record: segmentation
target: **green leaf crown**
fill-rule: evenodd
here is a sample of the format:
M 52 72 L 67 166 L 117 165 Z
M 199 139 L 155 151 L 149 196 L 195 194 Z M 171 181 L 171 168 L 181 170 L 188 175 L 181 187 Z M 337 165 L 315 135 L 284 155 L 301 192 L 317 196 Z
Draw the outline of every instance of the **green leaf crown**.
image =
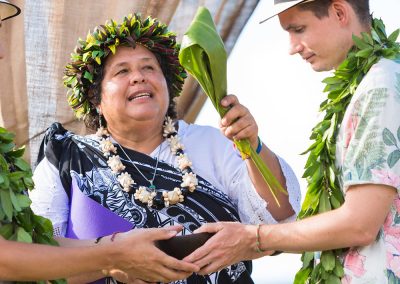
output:
M 105 60 L 110 53 L 115 54 L 117 47 L 121 45 L 134 47 L 138 44 L 144 46 L 155 54 L 160 56 L 166 60 L 168 71 L 171 75 L 170 90 L 170 96 L 175 97 L 179 96 L 183 86 L 184 80 L 187 76 L 186 72 L 179 62 L 178 57 L 180 46 L 176 41 L 176 34 L 169 31 L 167 25 L 161 23 L 156 19 L 149 17 L 143 20 L 140 14 L 128 14 L 120 24 L 111 19 L 103 25 L 95 27 L 93 32 L 89 32 L 85 40 L 79 39 L 78 44 L 71 56 L 71 61 L 65 67 L 64 85 L 69 88 L 68 95 L 68 103 L 73 109 L 78 118 L 85 117 L 94 107 L 89 101 L 88 93 L 91 86 L 98 75 L 98 66 L 104 64 Z

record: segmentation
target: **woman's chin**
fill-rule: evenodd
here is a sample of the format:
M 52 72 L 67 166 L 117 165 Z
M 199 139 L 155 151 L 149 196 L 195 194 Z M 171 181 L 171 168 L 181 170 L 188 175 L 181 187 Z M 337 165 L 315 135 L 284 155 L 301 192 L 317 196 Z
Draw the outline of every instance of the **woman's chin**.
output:
M 127 120 L 141 122 L 145 122 L 149 121 L 150 122 L 156 123 L 160 120 L 157 118 L 163 117 L 165 117 L 158 112 L 154 111 L 154 108 L 152 111 L 148 111 L 136 112 L 133 114 L 128 114 L 127 116 Z

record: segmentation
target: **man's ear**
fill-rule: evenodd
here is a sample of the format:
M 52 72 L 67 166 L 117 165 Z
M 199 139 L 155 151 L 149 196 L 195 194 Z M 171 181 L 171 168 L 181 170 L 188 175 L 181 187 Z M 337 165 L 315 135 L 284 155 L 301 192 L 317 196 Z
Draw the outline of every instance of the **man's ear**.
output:
M 331 6 L 331 15 L 335 17 L 341 25 L 347 25 L 349 22 L 350 12 L 350 5 L 344 0 L 333 0 Z

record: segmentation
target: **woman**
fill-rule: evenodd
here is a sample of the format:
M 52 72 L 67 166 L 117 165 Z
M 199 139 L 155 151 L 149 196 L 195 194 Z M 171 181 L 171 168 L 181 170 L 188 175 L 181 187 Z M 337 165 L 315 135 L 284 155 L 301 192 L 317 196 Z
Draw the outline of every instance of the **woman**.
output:
M 175 122 L 175 99 L 180 93 L 186 74 L 178 60 L 179 47 L 176 43 L 174 34 L 168 31 L 166 26 L 151 18 L 142 20 L 139 15 L 129 15 L 119 26 L 113 21 L 95 29 L 77 48 L 71 63 L 67 65 L 65 83 L 70 89 L 68 101 L 78 116 L 83 116 L 88 127 L 98 129 L 96 135 L 82 137 L 70 133 L 57 124 L 49 128 L 43 144 L 43 153 L 34 175 L 36 188 L 32 195 L 34 212 L 52 219 L 57 235 L 81 238 L 90 238 L 133 228 L 163 227 L 178 224 L 183 226 L 182 235 L 190 234 L 203 223 L 221 221 L 240 221 L 253 224 L 263 222 L 272 223 L 294 217 L 299 208 L 299 188 L 293 173 L 283 160 L 279 159 L 260 142 L 257 135 L 257 126 L 250 112 L 239 103 L 236 97 L 228 96 L 220 104 L 232 107 L 221 122 L 221 130 L 228 139 L 248 138 L 284 186 L 288 188 L 289 196 L 279 195 L 281 207 L 277 207 L 271 195 L 251 161 L 243 162 L 229 141 L 214 128 L 189 125 L 182 121 Z M 183 283 L 252 283 L 250 275 L 251 267 L 249 262 L 239 262 L 225 269 L 206 276 L 192 275 Z
M 0 281 L 39 281 L 45 279 L 56 279 L 75 276 L 83 273 L 102 272 L 111 275 L 125 282 L 130 282 L 139 277 L 155 281 L 168 281 L 185 278 L 198 269 L 196 266 L 165 255 L 154 247 L 154 240 L 170 238 L 181 230 L 181 226 L 164 228 L 135 230 L 114 236 L 104 236 L 101 241 L 89 240 L 59 240 L 65 247 L 19 242 L 15 241 L 17 234 L 30 227 L 25 234 L 35 232 L 37 242 L 46 235 L 47 231 L 40 232 L 36 230 L 41 226 L 35 226 L 39 221 L 24 227 L 20 220 L 21 216 L 37 218 L 39 216 L 32 216 L 29 206 L 22 206 L 18 210 L 14 207 L 11 222 L 3 213 L 0 219 Z M 0 154 L 0 159 L 8 164 L 11 171 L 20 173 L 25 171 L 28 176 L 31 169 L 15 167 L 16 162 L 15 157 L 11 157 L 12 149 L 8 148 L 10 134 L 4 128 L 0 127 L 1 138 L 0 147 L 3 149 Z M 20 14 L 20 8 L 4 0 L 0 0 L 0 21 L 5 21 Z M 0 182 L 2 188 L 10 186 L 8 180 L 4 178 L 13 174 L 2 168 L 1 173 L 3 178 Z M 12 208 L 11 199 L 3 198 L 8 196 L 1 195 L 0 202 L 2 208 Z M 146 254 L 152 254 L 155 259 L 141 259 L 137 257 Z M 0 41 L 0 60 L 4 57 Z M 21 194 L 14 194 L 19 199 Z M 44 226 L 43 219 L 39 223 Z M 4 238 L 14 239 L 8 241 Z M 14 192 L 12 187 L 9 192 Z M 10 231 L 10 226 L 15 228 Z M 14 188 L 19 186 L 14 184 Z

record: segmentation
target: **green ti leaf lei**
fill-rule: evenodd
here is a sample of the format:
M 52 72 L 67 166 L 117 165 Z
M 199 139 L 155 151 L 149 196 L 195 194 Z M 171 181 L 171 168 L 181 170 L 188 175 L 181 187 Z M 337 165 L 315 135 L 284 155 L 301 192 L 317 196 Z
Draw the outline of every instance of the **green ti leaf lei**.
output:
M 373 19 L 371 33 L 362 33 L 362 37 L 353 36 L 354 46 L 350 51 L 346 59 L 333 74 L 335 75 L 322 81 L 326 84 L 324 91 L 328 93 L 328 97 L 320 106 L 320 111 L 325 113 L 324 119 L 314 127 L 310 138 L 314 143 L 302 154 L 309 153 L 303 177 L 307 179 L 308 184 L 306 196 L 298 219 L 301 219 L 338 208 L 345 201 L 339 182 L 339 171 L 335 165 L 336 139 L 344 114 L 349 103 L 358 86 L 370 68 L 382 58 L 393 59 L 400 54 L 400 44 L 395 42 L 400 32 L 399 28 L 388 37 L 382 20 Z M 321 252 L 320 262 L 316 264 L 314 252 L 305 252 L 302 256 L 303 265 L 296 275 L 294 283 L 298 284 L 309 283 L 341 283 L 340 279 L 344 276 L 344 271 L 341 257 L 345 249 L 337 249 Z
M 53 228 L 50 221 L 42 217 L 35 215 L 30 208 L 31 201 L 26 194 L 26 190 L 33 188 L 32 172 L 28 163 L 22 157 L 24 153 L 24 147 L 16 149 L 13 140 L 15 135 L 0 126 L 0 235 L 7 240 L 29 243 L 36 243 L 54 245 L 59 245 L 53 238 Z M 67 283 L 63 280 L 55 280 L 50 283 Z M 43 281 L 38 283 L 47 283 Z

